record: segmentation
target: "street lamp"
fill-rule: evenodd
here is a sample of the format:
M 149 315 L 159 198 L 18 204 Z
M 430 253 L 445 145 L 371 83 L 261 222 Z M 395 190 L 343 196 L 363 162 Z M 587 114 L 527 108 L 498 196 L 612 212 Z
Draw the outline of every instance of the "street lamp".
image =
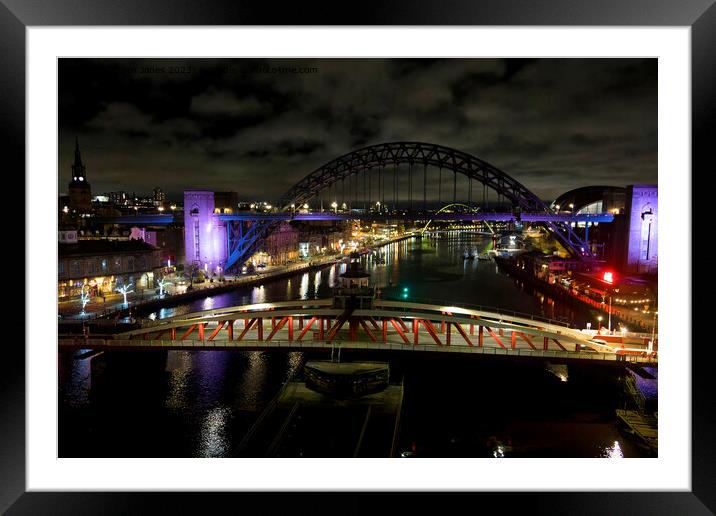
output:
M 338 207 L 337 201 L 336 203 L 335 201 L 331 203 L 331 207 L 334 208 L 334 212 L 337 213 L 337 205 Z
M 598 321 L 599 323 L 598 328 L 598 332 L 600 332 L 601 328 L 601 322 L 603 318 L 601 317 L 603 316 L 598 316 Z
M 569 206 L 571 212 L 573 213 L 574 205 L 573 203 L 570 203 Z
M 611 296 L 609 296 L 609 300 L 608 319 L 608 329 L 611 334 L 611 300 L 612 300 Z

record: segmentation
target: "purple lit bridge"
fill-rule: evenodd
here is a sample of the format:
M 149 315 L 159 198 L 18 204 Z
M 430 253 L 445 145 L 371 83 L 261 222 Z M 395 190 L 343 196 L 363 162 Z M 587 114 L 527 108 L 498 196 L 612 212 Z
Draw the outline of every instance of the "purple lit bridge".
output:
M 375 212 L 363 213 L 359 211 L 349 212 L 332 212 L 328 211 L 318 212 L 264 212 L 246 211 L 229 214 L 217 214 L 217 219 L 225 221 L 325 221 L 329 220 L 342 221 L 348 220 L 389 221 L 403 220 L 426 221 L 430 220 L 439 221 L 515 221 L 517 217 L 513 212 L 474 212 L 470 213 L 452 212 L 413 212 L 379 213 Z M 587 214 L 580 214 L 546 213 L 520 213 L 520 220 L 524 222 L 562 222 L 566 223 L 577 222 L 613 222 L 615 216 L 611 213 Z M 178 222 L 173 215 L 157 214 L 141 214 L 102 218 L 97 218 L 98 222 L 135 225 L 167 225 Z
M 436 144 L 420 142 L 392 142 L 373 145 L 356 150 L 330 161 L 306 176 L 284 194 L 273 212 L 217 213 L 213 192 L 197 190 L 184 192 L 184 215 L 186 261 L 201 264 L 210 264 L 228 271 L 240 266 L 254 254 L 268 235 L 277 230 L 284 220 L 399 220 L 524 221 L 541 224 L 576 258 L 582 260 L 593 259 L 590 248 L 571 226 L 572 222 L 612 222 L 612 214 L 587 215 L 558 213 L 551 209 L 537 196 L 508 174 L 468 153 Z M 113 219 L 118 223 L 159 224 L 173 222 L 173 215 L 139 216 Z M 456 209 L 431 211 L 430 206 L 443 206 L 447 203 Z M 487 206 L 497 207 L 492 214 L 485 210 Z
M 338 308 L 334 306 L 334 299 L 319 299 L 256 304 L 202 311 L 155 321 L 143 321 L 141 328 L 118 334 L 94 338 L 59 335 L 59 347 L 104 350 L 160 349 L 175 350 L 276 350 L 297 351 L 344 349 L 360 350 L 478 354 L 543 359 L 564 359 L 621 362 L 656 363 L 656 355 L 646 353 L 644 340 L 636 337 L 631 344 L 609 342 L 605 338 L 561 325 L 557 322 L 532 316 L 488 310 L 374 299 L 369 309 Z

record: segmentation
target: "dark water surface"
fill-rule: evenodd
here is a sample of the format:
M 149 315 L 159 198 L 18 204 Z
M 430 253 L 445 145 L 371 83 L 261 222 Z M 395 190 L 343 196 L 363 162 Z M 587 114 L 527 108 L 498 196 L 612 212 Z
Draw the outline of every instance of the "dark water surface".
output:
M 304 360 L 329 356 L 289 352 L 189 351 L 126 352 L 107 352 L 81 360 L 63 352 L 59 357 L 59 455 L 65 457 L 218 457 L 234 455 L 238 444 L 289 376 L 300 375 Z M 420 456 L 488 456 L 557 457 L 646 456 L 645 452 L 621 435 L 615 426 L 614 409 L 622 406 L 619 368 L 589 364 L 570 365 L 567 383 L 545 369 L 545 362 L 479 357 L 393 354 L 368 357 L 391 362 L 391 382 L 404 384 L 404 399 L 398 443 L 401 450 L 413 450 Z M 595 314 L 563 306 L 498 271 L 493 262 L 461 259 L 464 247 L 486 248 L 490 238 L 456 233 L 438 238 L 402 241 L 385 247 L 385 265 L 369 259 L 366 267 L 385 297 L 481 305 L 553 318 L 563 316 L 582 328 Z M 291 299 L 328 297 L 345 265 L 338 265 L 253 287 L 244 288 L 143 315 L 156 318 L 224 306 Z M 352 358 L 344 351 L 343 360 Z

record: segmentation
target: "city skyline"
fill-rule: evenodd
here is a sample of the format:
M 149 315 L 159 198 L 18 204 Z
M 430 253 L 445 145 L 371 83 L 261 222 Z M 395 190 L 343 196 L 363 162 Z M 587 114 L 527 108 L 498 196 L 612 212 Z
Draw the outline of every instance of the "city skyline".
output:
M 243 200 L 273 200 L 313 170 L 350 150 L 385 141 L 414 140 L 437 143 L 472 153 L 513 176 L 547 201 L 572 188 L 595 184 L 625 185 L 657 182 L 657 102 L 656 59 L 324 59 L 116 60 L 60 59 L 59 71 L 59 178 L 60 192 L 70 177 L 75 138 L 79 138 L 88 179 L 95 194 L 119 190 L 147 193 L 158 185 L 174 200 L 187 188 L 237 191 Z M 273 181 L 255 182 L 261 177 L 271 177 Z

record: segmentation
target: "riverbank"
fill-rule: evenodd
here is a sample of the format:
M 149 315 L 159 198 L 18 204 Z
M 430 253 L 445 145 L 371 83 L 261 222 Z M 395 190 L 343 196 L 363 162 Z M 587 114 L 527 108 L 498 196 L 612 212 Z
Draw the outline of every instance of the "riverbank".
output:
M 209 296 L 224 293 L 245 286 L 254 286 L 269 281 L 278 280 L 295 274 L 299 272 L 321 269 L 336 264 L 339 260 L 335 258 L 312 261 L 289 266 L 257 275 L 232 278 L 221 281 L 209 282 L 205 285 L 195 285 L 193 290 L 180 294 L 166 295 L 160 298 L 158 296 L 145 301 L 131 302 L 125 307 L 123 303 L 114 307 L 95 312 L 91 312 L 82 317 L 78 316 L 72 318 L 87 320 L 127 317 L 131 312 L 140 311 L 150 311 L 155 309 L 172 307 Z
M 598 302 L 586 296 L 573 294 L 560 286 L 547 283 L 535 277 L 524 270 L 518 267 L 509 259 L 502 257 L 496 256 L 495 259 L 496 264 L 511 276 L 519 279 L 531 285 L 537 290 L 550 297 L 563 303 L 575 306 L 580 306 L 599 311 L 606 318 L 608 317 L 610 308 L 606 305 Z M 612 328 L 620 322 L 630 325 L 630 331 L 637 331 L 648 332 L 652 330 L 651 326 L 641 321 L 624 314 L 621 310 L 611 307 Z

